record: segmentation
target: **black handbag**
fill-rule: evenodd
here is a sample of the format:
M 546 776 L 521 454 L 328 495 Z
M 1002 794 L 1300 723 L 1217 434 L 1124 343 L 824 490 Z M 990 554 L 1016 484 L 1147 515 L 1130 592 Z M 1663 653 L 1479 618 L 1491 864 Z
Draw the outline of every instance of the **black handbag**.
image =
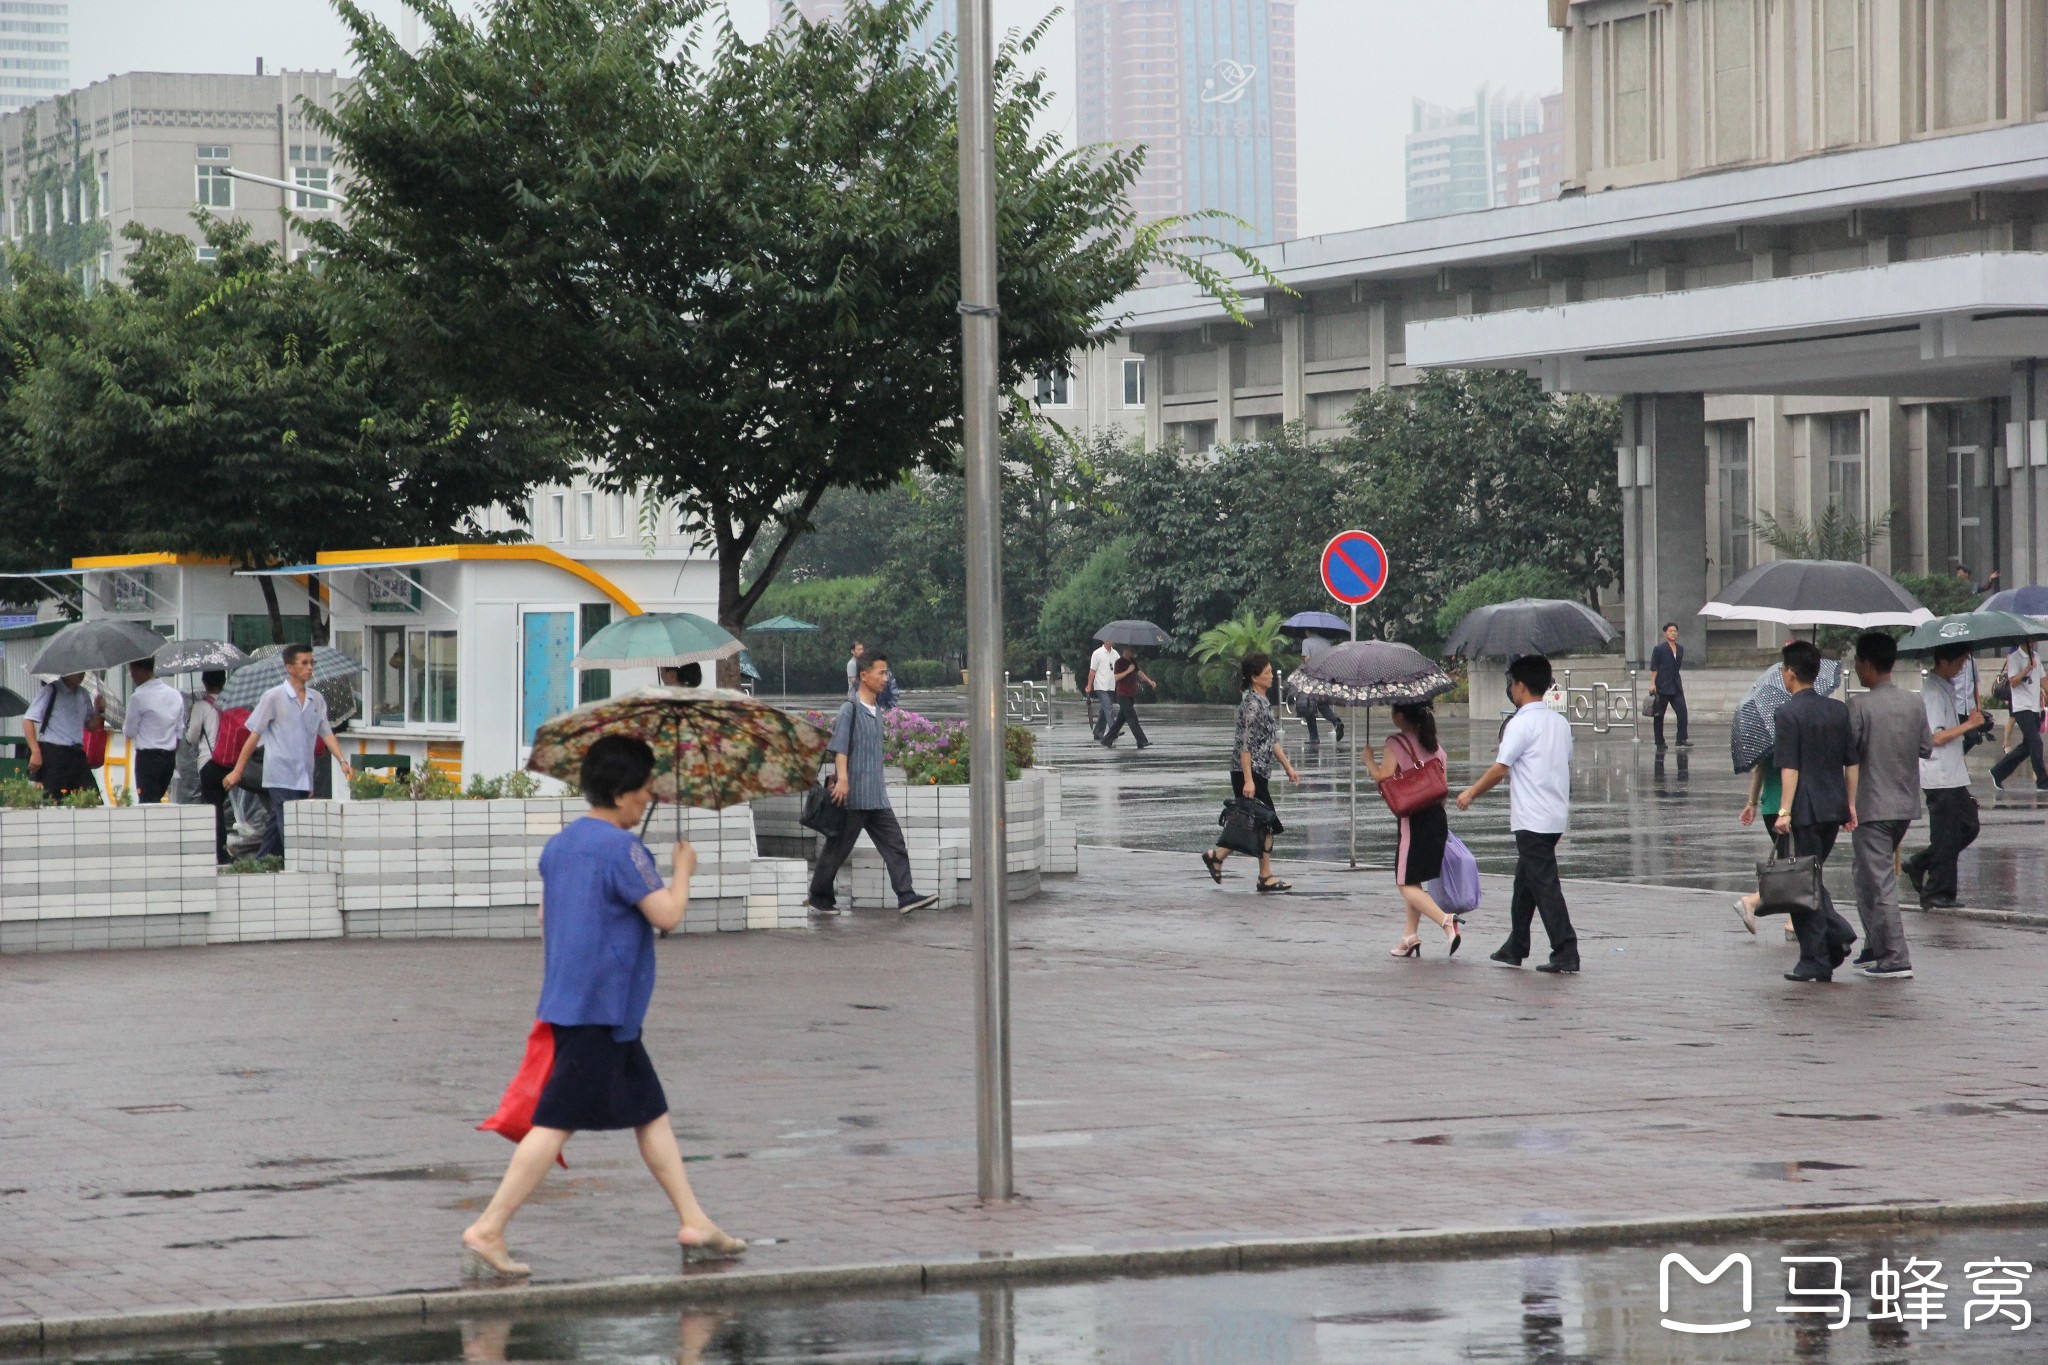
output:
M 837 838 L 843 833 L 847 819 L 845 807 L 831 798 L 831 788 L 837 776 L 821 776 L 820 779 L 805 795 L 799 819 L 800 825 L 821 835 L 829 841 Z
M 1791 913 L 1801 911 L 1819 911 L 1823 902 L 1822 864 L 1820 858 L 1809 855 L 1796 855 L 1784 858 L 1774 858 L 1756 863 L 1759 901 L 1755 911 L 1759 914 Z
M 1234 796 L 1225 800 L 1219 823 L 1222 831 L 1217 846 L 1234 852 L 1257 855 L 1265 851 L 1273 826 L 1278 823 L 1277 814 L 1269 807 L 1255 799 Z

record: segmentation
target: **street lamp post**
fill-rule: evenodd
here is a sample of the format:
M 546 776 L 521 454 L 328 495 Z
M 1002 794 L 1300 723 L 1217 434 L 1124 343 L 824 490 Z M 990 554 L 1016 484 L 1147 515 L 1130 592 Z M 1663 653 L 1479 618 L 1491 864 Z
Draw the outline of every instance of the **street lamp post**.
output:
M 967 517 L 966 545 L 969 690 L 971 857 L 976 988 L 978 1194 L 984 1203 L 1004 1203 L 1014 1195 L 1010 1101 L 1003 629 L 1001 612 L 999 414 L 999 321 L 994 148 L 993 31 L 991 0 L 958 0 L 959 187 L 961 206 L 961 303 L 963 321 L 964 449 Z

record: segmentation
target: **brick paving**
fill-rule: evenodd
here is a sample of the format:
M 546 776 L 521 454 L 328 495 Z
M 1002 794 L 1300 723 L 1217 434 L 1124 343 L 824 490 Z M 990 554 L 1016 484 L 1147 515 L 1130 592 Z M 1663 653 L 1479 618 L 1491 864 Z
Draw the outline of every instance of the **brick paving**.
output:
M 1587 971 L 1575 980 L 1505 972 L 1484 960 L 1503 929 L 1506 885 L 1494 879 L 1460 958 L 1388 959 L 1398 911 L 1386 874 L 1292 865 L 1297 895 L 1257 898 L 1241 873 L 1217 889 L 1187 855 L 1084 850 L 1083 871 L 1016 909 L 1014 985 L 1018 1207 L 983 1212 L 974 1203 L 971 988 L 967 915 L 860 915 L 817 932 L 671 938 L 647 1031 L 702 1198 L 763 1268 L 986 1254 L 1906 1200 L 1988 1200 L 2039 1196 L 2045 1090 L 2039 1037 L 2048 937 L 2031 930 L 1908 915 L 1919 980 L 1799 988 L 1779 979 L 1795 955 L 1773 926 L 1752 940 L 1716 893 L 1570 883 Z M 516 1064 L 538 981 L 538 946 L 527 941 L 353 941 L 0 957 L 0 1319 L 451 1287 L 459 1230 L 493 1187 L 510 1145 L 472 1130 Z M 513 1245 L 550 1282 L 659 1272 L 676 1264 L 672 1221 L 624 1134 L 582 1136 L 514 1228 Z

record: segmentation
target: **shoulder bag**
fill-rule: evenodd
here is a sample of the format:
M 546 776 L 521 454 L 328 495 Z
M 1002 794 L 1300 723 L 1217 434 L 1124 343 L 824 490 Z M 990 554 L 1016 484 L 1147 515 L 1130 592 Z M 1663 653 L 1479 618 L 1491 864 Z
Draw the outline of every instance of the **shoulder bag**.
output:
M 1221 830 L 1217 845 L 1231 851 L 1255 856 L 1265 851 L 1273 824 L 1277 822 L 1277 815 L 1269 807 L 1253 798 L 1234 796 L 1226 799 L 1219 820 Z
M 1449 793 L 1442 752 L 1405 769 L 1397 768 L 1395 775 L 1379 780 L 1379 789 L 1389 809 L 1398 817 L 1407 817 L 1431 804 L 1442 802 Z M 1417 757 L 1415 750 L 1403 742 L 1410 757 Z
M 103 769 L 106 760 L 108 743 L 108 735 L 103 717 L 95 714 L 85 726 L 82 737 L 82 746 L 88 767 L 92 769 Z
M 800 825 L 821 835 L 828 840 L 836 839 L 843 833 L 846 821 L 845 807 L 832 799 L 830 791 L 837 777 L 832 775 L 822 775 L 805 795 L 799 818 Z
M 1799 911 L 1818 911 L 1822 904 L 1822 880 L 1821 859 L 1810 855 L 1797 855 L 1783 858 L 1776 857 L 1756 864 L 1759 901 L 1755 912 L 1760 914 L 1791 913 Z

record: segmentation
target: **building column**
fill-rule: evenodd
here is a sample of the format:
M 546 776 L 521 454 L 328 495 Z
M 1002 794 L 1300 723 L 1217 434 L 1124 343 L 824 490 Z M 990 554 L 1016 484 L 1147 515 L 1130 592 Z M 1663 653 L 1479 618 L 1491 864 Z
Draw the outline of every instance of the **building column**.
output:
M 1665 621 L 1678 623 L 1681 642 L 1695 660 L 1706 662 L 1705 619 L 1697 614 L 1707 595 L 1706 497 L 1707 463 L 1704 396 L 1700 394 L 1655 394 L 1624 397 L 1622 445 L 1617 452 L 1617 478 L 1622 491 L 1624 523 L 1623 572 L 1627 606 L 1625 632 L 1626 657 L 1633 665 L 1644 665 Z
M 2006 548 L 2001 569 L 2004 586 L 2015 587 L 2048 582 L 2048 364 L 2036 359 L 2016 362 L 2012 371 L 2010 420 L 2006 432 L 2008 474 L 2005 507 L 2000 511 Z

